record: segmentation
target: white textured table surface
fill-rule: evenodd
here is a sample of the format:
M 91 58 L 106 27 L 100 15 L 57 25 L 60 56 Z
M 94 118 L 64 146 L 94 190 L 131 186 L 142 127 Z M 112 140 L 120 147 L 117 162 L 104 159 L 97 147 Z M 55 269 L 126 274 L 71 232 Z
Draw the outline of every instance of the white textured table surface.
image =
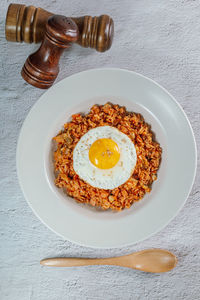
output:
M 0 63 L 1 67 L 0 78 L 0 169 L 1 173 L 0 182 L 0 299 L 4 300 L 89 299 L 165 299 L 174 300 L 199 299 L 200 291 L 200 177 L 198 172 L 191 194 L 184 207 L 177 216 L 164 230 L 145 241 L 127 248 L 111 250 L 96 250 L 75 245 L 57 236 L 48 229 L 37 219 L 28 206 L 19 187 L 16 174 L 15 161 L 16 144 L 20 129 L 24 120 L 30 109 L 44 91 L 32 87 L 24 82 L 20 75 L 21 68 L 27 56 L 39 46 L 35 45 L 19 44 L 6 42 L 4 34 L 4 25 L 7 6 L 11 1 L 1 0 L 0 27 Z M 78 0 L 70 1 L 58 0 L 32 1 L 21 2 L 43 7 L 54 12 L 62 13 L 68 16 L 77 16 L 86 14 L 97 15 L 104 13 L 110 14 L 114 18 L 115 24 L 115 38 L 111 50 L 103 54 L 95 51 L 74 46 L 72 51 L 64 54 L 61 60 L 61 70 L 57 81 L 69 75 L 86 69 L 105 66 L 127 68 L 143 74 L 155 80 L 169 90 L 183 107 L 191 122 L 199 146 L 200 140 L 200 1 L 183 0 L 177 1 L 140 0 L 110 1 L 90 0 L 84 1 Z M 62 269 L 43 268 L 38 264 L 41 258 L 61 255 L 65 256 L 100 257 L 126 254 L 136 250 L 149 247 L 162 247 L 173 251 L 178 256 L 179 262 L 177 268 L 170 273 L 153 275 L 118 267 L 99 266 L 78 268 Z

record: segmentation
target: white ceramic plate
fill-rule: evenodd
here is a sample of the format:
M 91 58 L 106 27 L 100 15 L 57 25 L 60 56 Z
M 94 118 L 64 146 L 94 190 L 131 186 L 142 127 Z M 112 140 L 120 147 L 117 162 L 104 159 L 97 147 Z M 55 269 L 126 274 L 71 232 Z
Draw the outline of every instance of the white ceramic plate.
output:
M 194 136 L 189 122 L 181 107 L 167 91 L 150 79 L 130 71 L 118 69 L 95 69 L 76 74 L 61 81 L 44 93 L 30 111 L 22 127 L 18 142 L 17 153 L 17 168 L 20 184 L 26 199 L 37 216 L 52 230 L 66 239 L 82 245 L 96 247 L 117 247 L 135 243 L 144 239 L 163 228 L 177 213 L 185 202 L 189 194 L 194 180 L 196 168 L 196 148 Z M 56 135 L 66 121 L 70 120 L 72 113 L 87 112 L 93 104 L 102 104 L 108 101 L 124 105 L 130 111 L 140 112 L 152 127 L 158 141 L 163 149 L 162 160 L 157 180 L 153 185 L 152 191 L 139 202 L 133 205 L 130 209 L 117 213 L 110 211 L 102 211 L 80 204 L 63 194 L 62 190 L 55 187 L 54 182 L 52 155 L 52 137 Z

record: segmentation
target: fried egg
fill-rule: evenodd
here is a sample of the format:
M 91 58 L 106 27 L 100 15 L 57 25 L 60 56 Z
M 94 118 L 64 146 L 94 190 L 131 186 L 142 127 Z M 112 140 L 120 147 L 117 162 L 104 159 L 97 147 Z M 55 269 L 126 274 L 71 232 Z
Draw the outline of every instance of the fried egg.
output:
M 109 126 L 101 126 L 90 130 L 85 134 L 84 134 L 76 145 L 73 152 L 73 168 L 80 178 L 92 186 L 101 189 L 113 189 L 123 184 L 129 179 L 133 172 L 137 160 L 137 156 L 134 144 L 128 136 L 117 129 L 117 128 Z

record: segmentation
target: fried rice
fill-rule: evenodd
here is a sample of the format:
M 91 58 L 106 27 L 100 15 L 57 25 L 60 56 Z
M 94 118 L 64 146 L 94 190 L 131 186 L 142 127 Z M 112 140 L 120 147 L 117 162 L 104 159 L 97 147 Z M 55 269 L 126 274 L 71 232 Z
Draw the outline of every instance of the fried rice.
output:
M 60 131 L 58 135 L 53 138 L 57 145 L 57 149 L 54 153 L 54 169 L 56 178 L 55 183 L 58 188 L 63 188 L 66 193 L 81 203 L 86 203 L 96 207 L 100 207 L 105 210 L 110 209 L 119 211 L 125 208 L 129 208 L 134 202 L 143 198 L 145 194 L 151 191 L 152 184 L 157 178 L 157 173 L 161 159 L 162 150 L 158 142 L 154 140 L 150 125 L 145 122 L 141 114 L 127 111 L 125 107 L 121 107 L 110 103 L 103 105 L 94 105 L 91 109 L 89 113 L 84 115 L 80 114 L 73 115 L 71 121 L 65 124 L 63 130 Z M 80 138 L 91 129 L 100 126 L 110 126 L 115 127 L 129 137 L 135 145 L 137 156 L 137 162 L 132 176 L 123 184 L 112 190 L 106 190 L 93 187 L 79 177 L 75 172 L 73 168 L 73 151 Z

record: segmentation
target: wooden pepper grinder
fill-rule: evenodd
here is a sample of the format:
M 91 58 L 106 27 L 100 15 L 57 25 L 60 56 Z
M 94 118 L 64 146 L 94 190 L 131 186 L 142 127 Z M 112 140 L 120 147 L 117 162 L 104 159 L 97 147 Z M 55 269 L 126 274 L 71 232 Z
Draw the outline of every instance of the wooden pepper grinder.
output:
M 75 42 L 78 40 L 79 32 L 78 28 L 75 22 L 71 19 L 64 16 L 58 15 L 52 15 L 48 20 L 46 24 L 46 29 L 43 41 L 39 49 L 28 57 L 23 67 L 21 74 L 24 79 L 30 84 L 34 86 L 39 88 L 46 89 L 50 87 L 53 83 L 58 75 L 59 69 L 59 60 L 61 55 L 64 50 L 69 47 L 71 42 Z
M 45 28 L 48 18 L 54 14 L 41 8 L 37 8 L 34 6 L 28 6 L 20 4 L 10 4 L 7 13 L 5 30 L 6 38 L 9 41 L 35 43 L 42 41 L 45 32 Z M 103 52 L 109 49 L 111 46 L 114 33 L 114 24 L 112 19 L 107 15 L 102 15 L 98 17 L 85 16 L 76 18 L 70 18 L 77 24 L 79 31 L 79 39 L 75 42 L 84 47 L 94 48 L 98 51 Z

